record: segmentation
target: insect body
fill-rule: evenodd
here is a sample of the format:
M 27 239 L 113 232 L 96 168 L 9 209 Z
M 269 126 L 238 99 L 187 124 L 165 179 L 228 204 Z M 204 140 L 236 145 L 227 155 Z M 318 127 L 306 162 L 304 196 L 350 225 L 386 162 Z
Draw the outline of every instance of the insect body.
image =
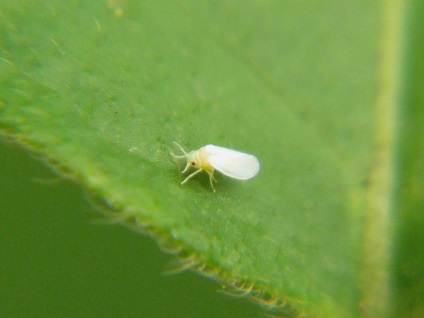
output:
M 215 169 L 217 170 L 225 175 L 238 180 L 246 180 L 254 177 L 258 173 L 260 165 L 256 157 L 252 155 L 226 148 L 213 145 L 207 145 L 196 150 L 186 153 L 182 147 L 178 143 L 174 142 L 181 150 L 185 154 L 178 156 L 171 152 L 171 154 L 174 158 L 187 160 L 187 164 L 182 173 L 186 173 L 191 166 L 197 169 L 197 170 L 184 179 L 181 183 L 182 184 L 186 183 L 191 178 L 202 171 L 208 172 L 211 186 L 214 192 L 215 190 L 213 182 L 217 182 L 213 175 Z

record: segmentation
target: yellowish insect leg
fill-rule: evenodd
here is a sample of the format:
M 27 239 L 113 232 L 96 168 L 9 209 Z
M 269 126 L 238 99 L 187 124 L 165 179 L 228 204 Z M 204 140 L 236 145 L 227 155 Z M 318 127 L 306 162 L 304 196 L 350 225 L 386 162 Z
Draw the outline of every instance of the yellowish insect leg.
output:
M 217 184 L 217 180 L 214 178 L 213 171 L 207 171 L 208 175 L 209 173 L 209 178 L 211 186 L 214 192 L 216 192 L 215 188 L 214 187 L 213 182 L 216 182 Z
M 181 182 L 181 185 L 185 184 L 187 181 L 202 171 L 204 170 L 202 169 L 200 169 L 196 171 L 191 174 L 185 179 Z

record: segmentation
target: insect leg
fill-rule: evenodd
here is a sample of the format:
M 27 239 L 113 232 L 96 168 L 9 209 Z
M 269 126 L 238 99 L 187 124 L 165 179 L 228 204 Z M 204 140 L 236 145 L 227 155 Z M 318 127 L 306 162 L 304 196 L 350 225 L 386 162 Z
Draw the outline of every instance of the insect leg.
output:
M 213 182 L 213 181 L 217 183 L 217 181 L 214 177 L 213 175 L 213 171 L 207 171 L 207 172 L 209 175 L 209 180 L 212 188 L 215 193 L 216 191 L 214 187 Z
M 216 183 L 217 183 L 217 181 L 214 176 L 214 171 L 213 171 L 209 173 L 211 179 Z
M 184 184 L 190 179 L 194 176 L 204 170 L 202 169 L 200 169 L 196 171 L 189 175 L 186 179 L 181 182 L 181 185 Z
M 185 173 L 187 170 L 188 172 L 188 170 L 191 166 L 190 162 L 189 164 L 188 162 L 186 166 L 184 169 L 181 173 Z

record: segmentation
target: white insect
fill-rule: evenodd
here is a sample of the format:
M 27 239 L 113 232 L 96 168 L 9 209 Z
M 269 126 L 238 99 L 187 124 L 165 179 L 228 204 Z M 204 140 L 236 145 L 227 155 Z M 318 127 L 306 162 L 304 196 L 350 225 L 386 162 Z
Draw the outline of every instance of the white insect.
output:
M 183 180 L 180 184 L 185 184 L 190 179 L 202 171 L 208 172 L 211 186 L 214 192 L 215 190 L 213 182 L 217 182 L 213 175 L 215 169 L 229 177 L 240 180 L 246 180 L 254 177 L 258 172 L 260 167 L 258 159 L 255 156 L 238 151 L 213 145 L 207 145 L 196 150 L 186 153 L 180 145 L 174 141 L 184 154 L 179 156 L 175 155 L 171 151 L 171 155 L 175 158 L 180 159 L 184 159 L 187 161 L 187 165 L 181 173 L 186 173 L 191 166 L 198 169 Z

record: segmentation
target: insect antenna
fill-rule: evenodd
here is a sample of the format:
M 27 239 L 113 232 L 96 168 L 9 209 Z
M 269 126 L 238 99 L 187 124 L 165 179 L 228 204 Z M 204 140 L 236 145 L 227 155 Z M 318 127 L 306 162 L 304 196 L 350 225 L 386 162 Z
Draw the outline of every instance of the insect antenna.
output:
M 186 158 L 187 154 L 185 151 L 177 142 L 173 141 L 173 143 L 177 145 L 184 154 L 185 155 L 179 155 L 181 156 L 175 155 L 171 150 L 170 154 L 175 158 L 179 159 Z

